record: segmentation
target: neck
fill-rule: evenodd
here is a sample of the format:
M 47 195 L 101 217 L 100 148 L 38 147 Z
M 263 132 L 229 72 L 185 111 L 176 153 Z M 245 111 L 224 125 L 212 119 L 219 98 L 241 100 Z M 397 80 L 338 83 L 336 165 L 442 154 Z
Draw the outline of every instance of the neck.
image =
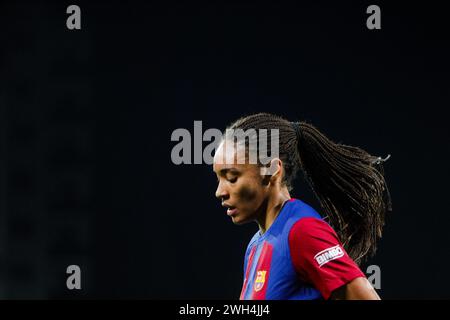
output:
M 284 189 L 278 191 L 275 195 L 269 198 L 266 208 L 265 212 L 259 217 L 258 217 L 256 221 L 259 227 L 261 234 L 265 233 L 270 227 L 280 212 L 284 204 L 287 200 L 292 199 L 287 188 L 282 188 Z

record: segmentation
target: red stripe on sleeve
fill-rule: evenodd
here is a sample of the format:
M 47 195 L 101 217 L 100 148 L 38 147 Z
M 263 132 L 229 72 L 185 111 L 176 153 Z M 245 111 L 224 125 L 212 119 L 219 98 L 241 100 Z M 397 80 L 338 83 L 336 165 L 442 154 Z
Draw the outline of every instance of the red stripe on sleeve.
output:
M 289 233 L 289 244 L 292 261 L 297 272 L 303 281 L 312 284 L 315 288 L 319 290 L 324 298 L 328 299 L 333 291 L 346 284 L 358 277 L 365 277 L 365 276 L 354 261 L 347 254 L 341 244 L 336 233 L 326 222 L 321 219 L 308 217 L 301 219 L 294 224 Z

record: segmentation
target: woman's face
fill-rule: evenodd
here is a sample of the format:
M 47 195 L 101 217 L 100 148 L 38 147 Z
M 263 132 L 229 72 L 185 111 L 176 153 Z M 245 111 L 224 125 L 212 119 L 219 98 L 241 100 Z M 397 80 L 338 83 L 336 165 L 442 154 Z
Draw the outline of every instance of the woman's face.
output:
M 227 208 L 226 214 L 232 218 L 233 223 L 237 224 L 241 224 L 253 221 L 262 213 L 265 212 L 265 206 L 267 201 L 269 188 L 264 182 L 259 165 L 245 163 L 244 159 L 240 158 L 240 152 L 236 152 L 234 148 L 228 147 L 224 148 L 224 143 L 221 142 L 214 157 L 213 169 L 217 176 L 218 180 L 218 186 L 215 195 L 222 201 L 222 205 Z

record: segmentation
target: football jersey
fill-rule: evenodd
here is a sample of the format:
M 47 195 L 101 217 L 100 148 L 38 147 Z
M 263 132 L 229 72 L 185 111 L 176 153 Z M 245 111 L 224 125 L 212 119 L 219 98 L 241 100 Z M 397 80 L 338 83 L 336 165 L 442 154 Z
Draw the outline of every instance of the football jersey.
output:
M 258 230 L 249 243 L 245 254 L 244 267 L 244 279 L 240 299 L 245 300 L 278 299 L 285 300 L 328 299 L 333 291 L 356 278 L 365 276 L 354 261 L 347 254 L 333 229 L 321 217 L 312 207 L 297 199 L 291 199 L 286 202 L 268 230 L 262 234 Z

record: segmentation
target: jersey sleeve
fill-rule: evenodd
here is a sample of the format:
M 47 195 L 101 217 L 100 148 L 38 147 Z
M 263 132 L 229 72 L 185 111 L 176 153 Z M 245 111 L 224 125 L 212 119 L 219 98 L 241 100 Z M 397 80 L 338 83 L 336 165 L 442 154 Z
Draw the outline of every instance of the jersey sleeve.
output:
M 307 217 L 309 218 L 302 218 L 293 225 L 289 233 L 289 245 L 292 261 L 295 268 L 301 279 L 306 282 L 311 284 L 320 291 L 324 299 L 328 299 L 333 291 L 346 284 L 358 277 L 365 277 L 365 276 L 354 261 L 348 255 L 342 246 L 335 232 L 326 222 L 321 219 Z

